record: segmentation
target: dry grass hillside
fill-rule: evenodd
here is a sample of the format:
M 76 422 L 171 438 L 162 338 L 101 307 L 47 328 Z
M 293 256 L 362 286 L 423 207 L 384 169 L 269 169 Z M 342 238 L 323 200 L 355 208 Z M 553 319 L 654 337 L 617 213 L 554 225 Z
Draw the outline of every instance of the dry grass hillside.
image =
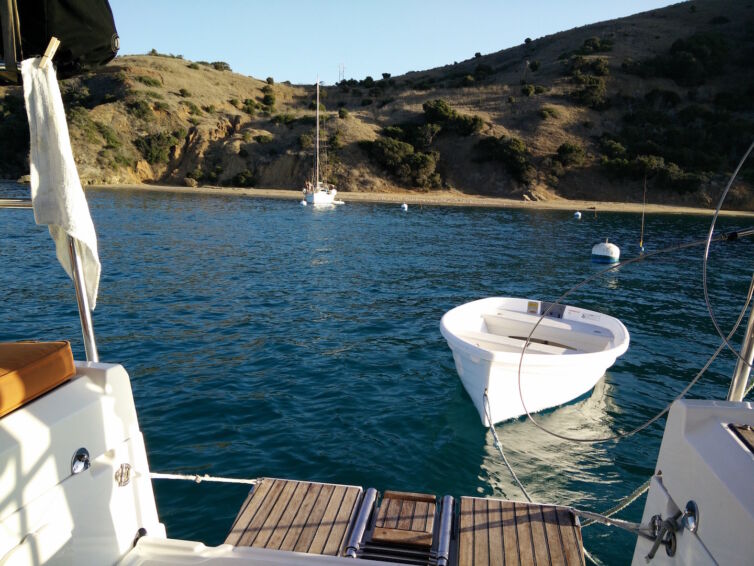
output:
M 347 191 L 455 189 L 464 193 L 530 199 L 569 198 L 640 202 L 646 180 L 650 201 L 705 206 L 713 202 L 754 136 L 754 1 L 700 0 L 526 41 L 513 48 L 426 71 L 348 81 L 322 89 L 328 179 Z M 158 182 L 179 185 L 216 185 L 298 188 L 311 176 L 314 133 L 314 86 L 294 85 L 238 75 L 221 63 L 194 62 L 157 54 L 120 57 L 95 73 L 61 82 L 81 179 L 90 183 Z M 15 178 L 27 171 L 28 134 L 18 87 L 0 88 L 0 147 L 9 158 L 0 167 L 0 176 Z M 754 210 L 754 165 L 748 165 L 733 192 L 733 207 Z

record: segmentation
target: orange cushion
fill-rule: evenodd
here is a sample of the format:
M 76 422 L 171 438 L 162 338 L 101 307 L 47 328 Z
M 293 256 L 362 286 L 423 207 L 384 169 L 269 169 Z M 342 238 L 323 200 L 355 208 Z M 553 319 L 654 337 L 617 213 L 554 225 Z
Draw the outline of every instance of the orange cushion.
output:
M 26 342 L 0 343 L 0 418 L 71 378 L 76 373 L 69 341 L 57 341 L 55 342 Z

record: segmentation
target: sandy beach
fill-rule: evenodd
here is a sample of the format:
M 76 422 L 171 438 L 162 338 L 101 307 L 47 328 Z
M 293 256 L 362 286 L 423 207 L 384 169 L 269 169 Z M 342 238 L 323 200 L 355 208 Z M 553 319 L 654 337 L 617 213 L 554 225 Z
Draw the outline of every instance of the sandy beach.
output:
M 477 207 L 580 211 L 584 214 L 596 212 L 616 212 L 641 213 L 643 208 L 642 203 L 627 203 L 599 201 L 565 200 L 530 201 L 469 195 L 450 191 L 438 191 L 422 193 L 396 192 L 383 193 L 339 192 L 337 197 L 346 203 L 353 202 L 387 203 L 429 206 L 468 206 Z M 231 195 L 247 197 L 301 200 L 302 194 L 299 190 L 242 188 L 206 186 L 196 188 L 176 186 L 137 184 L 124 184 L 120 185 L 93 185 L 88 188 L 128 191 L 159 192 L 201 195 Z M 698 208 L 670 205 L 646 204 L 645 213 L 713 215 L 714 209 Z M 722 210 L 720 215 L 729 216 L 754 217 L 754 212 Z

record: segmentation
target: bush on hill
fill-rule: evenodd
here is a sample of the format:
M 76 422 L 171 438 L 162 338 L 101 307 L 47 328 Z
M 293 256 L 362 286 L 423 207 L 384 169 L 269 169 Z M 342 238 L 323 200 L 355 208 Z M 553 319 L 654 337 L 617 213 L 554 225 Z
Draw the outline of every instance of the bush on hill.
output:
M 489 136 L 481 139 L 475 146 L 481 161 L 494 161 L 502 164 L 513 178 L 523 184 L 531 182 L 534 177 L 535 171 L 530 162 L 528 151 L 523 141 L 517 138 L 503 135 L 498 138 Z
M 441 183 L 440 175 L 436 171 L 436 166 L 440 155 L 435 152 L 416 152 L 411 144 L 399 140 L 391 137 L 381 137 L 372 142 L 362 142 L 362 146 L 367 150 L 371 158 L 381 165 L 390 173 L 405 182 L 424 188 L 439 187 Z
M 441 98 L 423 103 L 423 107 L 426 122 L 437 124 L 448 130 L 457 132 L 461 135 L 466 136 L 478 131 L 484 126 L 484 122 L 481 117 L 474 115 L 469 115 L 461 114 L 451 107 L 449 103 Z
M 169 160 L 169 155 L 171 148 L 175 146 L 179 141 L 178 137 L 173 133 L 160 132 L 159 133 L 142 136 L 136 139 L 134 144 L 141 153 L 146 161 L 151 164 L 167 163 Z
M 623 68 L 644 78 L 653 77 L 663 77 L 672 79 L 678 84 L 684 86 L 697 86 L 705 83 L 708 78 L 720 75 L 723 71 L 727 62 L 729 50 L 728 46 L 723 36 L 717 33 L 697 33 L 689 37 L 676 40 L 671 46 L 668 53 L 638 62 L 626 61 Z

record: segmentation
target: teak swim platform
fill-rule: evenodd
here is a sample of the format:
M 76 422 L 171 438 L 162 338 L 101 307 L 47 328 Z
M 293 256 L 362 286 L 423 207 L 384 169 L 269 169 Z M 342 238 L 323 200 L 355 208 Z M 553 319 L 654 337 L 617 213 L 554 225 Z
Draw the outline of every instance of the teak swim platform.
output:
M 279 479 L 263 478 L 255 485 L 242 505 L 225 542 L 238 547 L 252 547 L 416 565 L 442 566 L 543 565 L 584 565 L 584 554 L 579 522 L 570 508 L 474 497 L 461 497 L 457 513 L 454 498 L 445 495 L 440 502 L 434 495 L 386 491 L 380 496 L 373 487 L 364 491 L 362 487 Z

